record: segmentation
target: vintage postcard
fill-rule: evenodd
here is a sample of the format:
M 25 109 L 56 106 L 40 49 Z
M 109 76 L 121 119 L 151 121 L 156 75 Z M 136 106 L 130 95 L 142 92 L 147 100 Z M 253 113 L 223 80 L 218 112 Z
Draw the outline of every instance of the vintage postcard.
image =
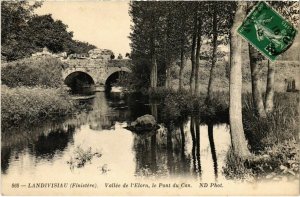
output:
M 299 132 L 300 72 L 299 1 L 285 1 L 256 2 L 248 1 L 95 1 L 91 0 L 75 1 L 1 1 L 1 195 L 77 195 L 127 195 L 173 195 L 196 196 L 215 195 L 299 195 L 299 163 L 300 159 Z

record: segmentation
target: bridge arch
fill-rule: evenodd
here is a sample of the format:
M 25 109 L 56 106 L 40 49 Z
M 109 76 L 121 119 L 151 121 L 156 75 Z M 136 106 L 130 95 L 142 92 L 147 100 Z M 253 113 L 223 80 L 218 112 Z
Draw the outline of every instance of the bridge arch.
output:
M 86 72 L 80 71 L 75 71 L 70 73 L 65 77 L 64 82 L 67 86 L 71 88 L 71 90 L 73 93 L 77 93 L 83 90 L 84 89 L 90 90 L 94 87 L 95 83 L 95 81 L 91 75 Z
M 132 72 L 129 68 L 125 67 L 123 68 L 119 68 L 111 69 L 110 72 L 108 72 L 106 77 L 104 81 L 105 87 L 106 89 L 110 89 L 113 83 L 117 82 L 119 80 L 117 79 L 122 79 L 122 77 L 127 77 L 128 74 Z

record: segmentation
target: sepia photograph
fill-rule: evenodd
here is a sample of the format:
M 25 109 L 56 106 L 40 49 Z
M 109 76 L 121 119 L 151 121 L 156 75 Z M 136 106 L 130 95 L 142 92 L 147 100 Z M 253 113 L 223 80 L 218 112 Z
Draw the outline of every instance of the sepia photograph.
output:
M 300 196 L 300 187 L 300 107 L 300 1 L 144 1 L 48 0 L 39 1 L 27 0 L 1 0 L 1 195 L 8 196 L 63 196 L 88 196 L 92 195 L 103 196 L 204 196 L 211 195 L 220 196 L 263 195 Z

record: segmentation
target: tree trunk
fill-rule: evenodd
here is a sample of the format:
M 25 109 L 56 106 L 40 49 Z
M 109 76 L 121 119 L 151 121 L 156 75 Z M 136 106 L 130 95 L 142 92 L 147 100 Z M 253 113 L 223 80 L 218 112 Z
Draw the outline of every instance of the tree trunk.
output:
M 260 83 L 260 78 L 259 76 L 261 64 L 261 60 L 259 60 L 259 52 L 249 44 L 249 52 L 250 62 L 251 74 L 252 90 L 252 94 L 254 107 L 256 115 L 257 115 L 261 118 L 266 118 L 266 114 L 263 101 Z
M 268 60 L 268 65 L 267 82 L 266 91 L 265 106 L 266 112 L 269 113 L 273 111 L 274 101 L 273 102 L 274 94 L 274 83 L 275 71 L 274 64 L 276 63 L 273 63 Z
M 183 43 L 181 47 L 180 58 L 180 63 L 179 78 L 179 90 L 182 90 L 183 88 L 183 71 L 185 64 L 184 49 Z
M 170 74 L 171 66 L 172 64 L 170 60 L 169 59 L 166 63 L 166 76 L 165 87 L 166 89 L 170 89 L 171 87 L 171 72 Z
M 156 90 L 157 86 L 157 67 L 156 58 L 154 54 L 153 57 L 151 59 L 151 77 L 150 75 L 151 79 L 150 79 L 151 81 L 151 89 Z
M 180 126 L 181 140 L 181 157 L 183 161 L 181 162 L 184 162 L 185 158 L 185 139 L 184 126 L 182 123 Z
M 230 73 L 230 101 L 229 108 L 230 122 L 231 136 L 233 149 L 236 155 L 241 158 L 247 158 L 250 154 L 245 136 L 242 121 L 242 102 L 241 98 L 242 84 L 242 72 L 241 68 L 242 64 L 242 45 L 241 47 L 242 40 L 241 36 L 235 31 L 244 19 L 246 15 L 246 2 L 238 2 L 237 10 L 234 18 L 234 22 L 231 30 L 230 47 L 230 66 L 231 64 Z
M 213 15 L 213 37 L 212 44 L 213 42 L 212 58 L 212 62 L 210 71 L 210 75 L 208 85 L 207 95 L 207 99 L 209 102 L 212 98 L 213 88 L 212 89 L 214 77 L 215 66 L 216 60 L 217 41 L 218 34 L 217 29 L 217 17 L 216 8 L 214 8 Z
M 199 72 L 200 56 L 201 40 L 201 24 L 202 26 L 200 19 L 199 21 L 197 35 L 196 52 L 196 56 L 195 73 L 195 94 L 196 96 L 200 96 L 199 81 Z
M 192 95 L 194 93 L 195 81 L 195 64 L 196 60 L 195 55 L 195 51 L 197 35 L 197 11 L 195 11 L 194 26 L 193 36 L 192 41 L 191 58 L 191 62 L 192 66 L 190 80 L 190 91 Z

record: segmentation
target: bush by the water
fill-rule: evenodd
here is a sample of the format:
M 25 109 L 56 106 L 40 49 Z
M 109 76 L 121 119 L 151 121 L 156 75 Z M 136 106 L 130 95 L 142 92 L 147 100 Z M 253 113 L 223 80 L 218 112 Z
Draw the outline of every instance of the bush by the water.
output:
M 9 86 L 7 87 L 28 86 L 38 86 L 55 87 L 59 87 L 63 84 L 62 75 L 62 69 L 64 65 L 59 59 L 50 57 L 42 57 L 36 58 L 33 57 L 6 63 L 2 65 L 1 72 L 1 78 L 2 84 Z
M 9 87 L 2 85 L 1 90 L 1 117 L 2 127 L 6 128 L 12 125 L 16 125 L 20 123 L 25 121 L 29 123 L 34 123 L 42 120 L 48 118 L 58 118 L 73 112 L 74 110 L 74 104 L 67 93 L 63 90 L 58 88 L 51 88 L 31 87 L 33 88 L 25 87 L 9 88 Z
M 225 92 L 214 92 L 212 98 L 208 103 L 206 100 L 206 94 L 202 94 L 198 97 L 194 95 L 191 95 L 190 91 L 185 90 L 177 91 L 170 89 L 161 88 L 157 88 L 157 91 L 149 91 L 150 99 L 159 100 L 162 106 L 162 117 L 164 120 L 164 117 L 169 120 L 171 119 L 175 121 L 187 115 L 199 115 L 203 121 L 215 120 L 216 121 L 223 121 L 228 119 L 229 94 Z
M 300 118 L 298 106 L 299 106 L 300 95 L 293 93 L 283 93 L 275 92 L 274 99 L 274 109 L 272 113 L 268 114 L 267 119 L 261 119 L 254 114 L 254 107 L 251 94 L 247 94 L 243 96 L 243 123 L 245 132 L 253 151 L 255 152 L 263 150 L 266 147 L 281 142 L 285 140 L 296 139 L 299 137 L 299 133 L 298 127 Z
M 299 165 L 300 151 L 298 141 L 299 143 L 299 113 L 298 109 L 299 103 L 299 94 L 291 93 L 275 93 L 274 98 L 274 109 L 272 113 L 270 113 L 266 119 L 261 119 L 254 114 L 254 108 L 251 94 L 243 95 L 243 122 L 244 128 L 253 156 L 245 161 L 241 161 L 232 154 L 228 154 L 226 165 L 223 171 L 228 178 L 244 178 L 248 176 L 251 176 L 256 179 L 278 180 L 289 179 L 299 179 Z

